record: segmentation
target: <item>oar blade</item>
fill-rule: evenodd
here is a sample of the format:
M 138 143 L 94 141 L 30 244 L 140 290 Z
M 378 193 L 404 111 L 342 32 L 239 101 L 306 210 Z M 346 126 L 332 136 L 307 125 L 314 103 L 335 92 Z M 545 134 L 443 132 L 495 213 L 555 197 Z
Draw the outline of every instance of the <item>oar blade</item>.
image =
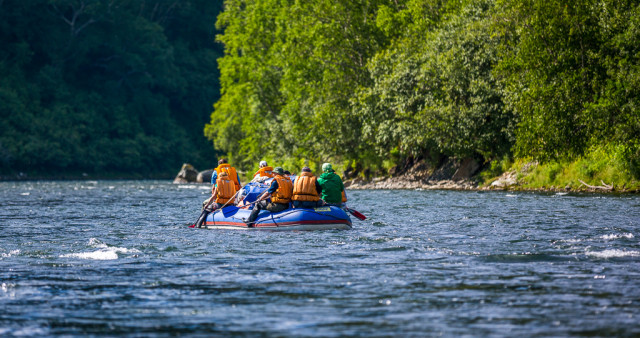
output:
M 238 207 L 231 205 L 232 206 L 227 206 L 221 209 L 224 216 L 225 217 L 230 217 L 234 215 L 239 209 Z
M 348 211 L 354 216 L 360 220 L 366 220 L 367 217 L 358 211 L 350 208 L 347 208 Z

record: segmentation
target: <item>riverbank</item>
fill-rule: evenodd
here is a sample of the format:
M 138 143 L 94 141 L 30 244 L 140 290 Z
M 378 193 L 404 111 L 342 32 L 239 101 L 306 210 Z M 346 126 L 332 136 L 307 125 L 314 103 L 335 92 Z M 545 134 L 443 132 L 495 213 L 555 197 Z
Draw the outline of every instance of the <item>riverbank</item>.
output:
M 449 159 L 435 167 L 423 160 L 411 162 L 402 167 L 395 167 L 390 170 L 388 175 L 373 177 L 368 180 L 359 175 L 344 180 L 346 188 L 356 190 L 386 189 L 425 190 L 483 190 L 566 192 L 630 193 L 640 193 L 640 183 L 623 163 L 614 156 L 603 154 L 596 154 L 571 161 L 559 161 L 540 164 L 534 161 L 522 159 L 514 162 L 500 161 L 482 165 L 471 159 Z M 0 175 L 0 181 L 74 180 L 118 180 L 141 179 L 169 180 L 175 175 L 169 174 L 111 173 L 91 174 L 79 172 L 69 172 L 61 174 L 21 173 Z M 192 181 L 186 179 L 185 164 L 176 177 L 173 183 L 184 183 L 195 182 L 199 172 L 193 168 Z M 199 180 L 208 184 L 210 176 Z M 349 177 L 350 172 L 343 172 L 344 177 Z M 177 179 L 185 176 L 184 180 Z
M 424 163 L 418 163 L 408 170 L 398 175 L 385 177 L 377 177 L 367 180 L 356 178 L 345 181 L 345 187 L 355 190 L 376 189 L 461 190 L 476 190 L 480 191 L 495 190 L 518 191 L 622 193 L 640 193 L 640 181 L 634 178 L 628 170 L 622 166 L 610 162 L 585 162 L 582 158 L 574 161 L 554 162 L 543 164 L 533 161 L 520 160 L 514 163 L 506 163 L 489 165 L 468 176 L 455 177 L 464 167 L 464 162 L 449 161 L 442 166 L 434 170 Z

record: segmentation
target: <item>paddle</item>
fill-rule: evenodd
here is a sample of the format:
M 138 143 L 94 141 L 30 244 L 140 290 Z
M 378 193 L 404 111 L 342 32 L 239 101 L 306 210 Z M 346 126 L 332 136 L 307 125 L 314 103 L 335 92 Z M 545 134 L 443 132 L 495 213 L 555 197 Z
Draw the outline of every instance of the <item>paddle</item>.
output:
M 205 207 L 202 212 L 196 223 L 190 226 L 190 228 L 193 228 L 197 226 L 199 229 L 204 222 L 211 211 L 207 210 L 207 209 L 215 200 L 215 196 L 212 196 L 211 200 L 209 202 Z M 216 212 L 220 210 L 225 208 L 230 201 L 234 200 L 236 196 L 240 190 L 239 190 L 219 209 L 215 210 Z M 226 214 L 225 217 L 229 217 Z M 224 215 L 224 210 L 223 213 Z
M 366 218 L 367 217 L 358 211 L 353 209 L 351 209 L 345 205 L 345 208 L 346 210 L 357 218 L 361 220 L 365 220 Z
M 208 204 L 204 207 L 202 212 L 198 219 L 193 225 L 189 226 L 191 228 L 197 227 L 200 228 L 202 224 L 206 219 L 206 218 L 211 211 L 208 210 L 208 208 L 215 200 L 216 199 L 212 196 Z

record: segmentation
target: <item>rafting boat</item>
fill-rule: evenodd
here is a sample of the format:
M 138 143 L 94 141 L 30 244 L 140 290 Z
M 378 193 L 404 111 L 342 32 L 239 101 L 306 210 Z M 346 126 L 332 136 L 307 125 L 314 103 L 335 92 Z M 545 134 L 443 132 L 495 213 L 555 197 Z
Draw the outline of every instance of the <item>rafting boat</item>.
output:
M 349 229 L 353 226 L 350 217 L 342 208 L 334 206 L 325 206 L 314 208 L 290 208 L 280 212 L 274 213 L 265 210 L 261 210 L 253 226 L 248 227 L 244 220 L 248 219 L 253 207 L 253 202 L 270 186 L 270 180 L 262 182 L 255 182 L 247 184 L 238 195 L 238 206 L 229 206 L 213 212 L 207 216 L 201 228 L 214 229 L 234 229 L 288 231 L 295 230 L 303 231 L 318 230 Z
M 253 227 L 249 228 L 243 220 L 248 219 L 251 212 L 249 209 L 238 209 L 231 215 L 223 213 L 222 211 L 212 213 L 208 215 L 203 227 L 209 229 L 236 229 L 259 230 L 302 230 L 300 231 L 315 230 L 348 229 L 352 227 L 350 217 L 341 209 L 334 206 L 326 206 L 317 208 L 290 208 L 281 212 L 274 213 L 264 210 L 261 211 L 256 220 Z

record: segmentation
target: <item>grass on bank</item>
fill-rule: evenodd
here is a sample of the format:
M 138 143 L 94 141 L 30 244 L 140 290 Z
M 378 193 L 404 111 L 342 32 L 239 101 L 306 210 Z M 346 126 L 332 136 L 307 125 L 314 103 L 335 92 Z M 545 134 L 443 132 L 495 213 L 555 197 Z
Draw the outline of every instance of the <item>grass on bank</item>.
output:
M 481 174 L 481 181 L 487 186 L 502 172 L 515 172 L 518 183 L 518 188 L 525 189 L 554 189 L 589 190 L 579 180 L 593 186 L 613 185 L 615 191 L 640 191 L 640 182 L 634 172 L 627 155 L 627 148 L 623 145 L 609 145 L 593 147 L 585 155 L 573 159 L 557 160 L 539 164 L 529 159 L 518 159 L 513 162 L 506 159 L 492 163 L 490 168 Z

